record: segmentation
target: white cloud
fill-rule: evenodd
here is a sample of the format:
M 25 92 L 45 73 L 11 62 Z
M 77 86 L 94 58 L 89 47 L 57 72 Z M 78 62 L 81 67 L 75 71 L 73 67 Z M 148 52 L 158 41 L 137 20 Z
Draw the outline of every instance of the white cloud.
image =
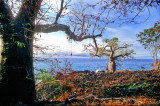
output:
M 108 37 L 110 38 L 114 37 L 118 37 L 121 42 L 127 42 L 134 43 L 135 42 L 137 38 L 136 39 L 136 34 L 133 30 L 133 28 L 126 26 L 122 26 L 124 27 L 114 28 L 109 27 L 105 30 L 108 32 Z
M 62 32 L 53 32 L 55 33 L 44 34 L 46 33 L 41 33 L 37 35 L 35 35 L 36 37 L 40 39 L 41 40 L 33 43 L 36 45 L 41 45 L 45 46 L 43 45 L 47 46 L 51 45 L 52 47 L 56 47 L 54 51 L 52 52 L 55 53 L 61 53 L 61 52 L 70 54 L 72 51 L 72 54 L 77 54 L 86 53 L 83 51 L 84 49 L 83 45 L 86 44 L 90 44 L 88 43 L 93 41 L 90 39 L 85 40 L 81 42 L 77 42 L 72 40 L 71 42 L 71 40 L 69 41 L 67 40 L 67 36 Z M 98 39 L 99 42 L 102 39 Z M 49 52 L 48 50 L 47 52 Z

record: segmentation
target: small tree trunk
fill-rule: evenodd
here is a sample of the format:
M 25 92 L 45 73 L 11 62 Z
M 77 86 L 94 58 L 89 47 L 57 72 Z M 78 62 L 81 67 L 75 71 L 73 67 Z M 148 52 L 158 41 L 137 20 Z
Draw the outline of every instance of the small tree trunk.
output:
M 156 60 L 154 62 L 154 67 L 155 71 L 158 71 L 159 69 L 159 62 L 160 61 Z
M 108 71 L 111 72 L 115 72 L 116 68 L 116 66 L 115 62 L 111 57 L 109 60 L 108 67 Z
M 106 73 L 109 73 L 108 67 L 106 67 L 105 70 Z

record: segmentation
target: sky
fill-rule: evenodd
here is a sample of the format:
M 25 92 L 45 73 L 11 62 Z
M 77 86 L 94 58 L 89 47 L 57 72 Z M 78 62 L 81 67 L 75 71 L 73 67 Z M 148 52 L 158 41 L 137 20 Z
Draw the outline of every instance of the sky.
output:
M 133 48 L 136 54 L 133 56 L 136 58 L 146 59 L 147 58 L 151 58 L 149 51 L 144 49 L 144 47 L 136 40 L 138 40 L 136 36 L 139 32 L 143 32 L 143 30 L 149 28 L 153 27 L 154 23 L 158 21 L 160 21 L 160 7 L 156 8 L 158 9 L 153 8 L 150 10 L 151 14 L 148 20 L 139 24 L 129 23 L 128 24 L 116 25 L 112 24 L 114 25 L 107 26 L 101 38 L 97 38 L 97 41 L 101 43 L 102 39 L 109 38 L 109 39 L 113 37 L 118 37 L 120 41 L 125 43 L 132 44 L 133 44 Z M 37 34 L 34 36 L 40 39 L 38 42 L 34 42 L 34 44 L 39 45 L 45 45 L 50 47 L 54 47 L 56 49 L 52 50 L 46 51 L 46 54 L 58 54 L 54 56 L 66 57 L 70 57 L 71 52 L 73 56 L 71 57 L 89 57 L 89 53 L 88 53 L 84 51 L 84 46 L 82 45 L 88 44 L 91 42 L 93 42 L 92 39 L 88 39 L 84 40 L 81 42 L 69 41 L 67 40 L 67 36 L 64 32 L 60 31 L 59 32 L 47 33 L 49 34 L 43 33 L 39 33 L 37 36 Z M 148 15 L 148 13 L 144 12 L 143 15 Z M 45 56 L 41 54 L 37 55 L 35 56 Z M 144 20 L 142 19 L 141 19 L 142 21 Z

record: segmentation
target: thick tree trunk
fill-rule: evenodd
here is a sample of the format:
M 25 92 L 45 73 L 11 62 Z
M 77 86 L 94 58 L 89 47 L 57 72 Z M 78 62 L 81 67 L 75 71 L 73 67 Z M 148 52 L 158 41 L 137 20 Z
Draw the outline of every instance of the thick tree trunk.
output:
M 0 104 L 10 104 L 11 102 L 22 101 L 23 103 L 32 104 L 32 102 L 36 99 L 35 86 L 33 72 L 33 62 L 32 57 L 33 49 L 33 41 L 32 43 L 34 24 L 35 24 L 35 20 L 39 11 L 42 1 L 43 0 L 21 0 L 22 4 L 18 12 L 16 17 L 14 17 L 11 10 L 5 1 L 6 0 L 0 0 L 0 10 L 1 16 L 0 23 L 2 26 L 0 30 L 0 32 L 3 36 L 4 47 L 3 52 L 3 58 L 7 58 L 6 59 L 3 63 L 4 63 L 2 68 L 2 79 L 0 83 L 0 96 L 1 94 Z M 26 47 L 19 47 L 23 45 L 21 45 L 18 45 L 23 43 Z
M 1 53 L 3 52 L 3 40 L 1 34 L 0 37 L 0 83 L 2 79 L 2 71 L 1 73 L 2 67 L 2 57 Z
M 32 39 L 25 38 L 24 34 L 21 32 L 25 32 L 26 36 L 29 37 L 33 36 L 33 33 L 23 29 L 19 30 L 19 29 L 16 25 L 15 27 L 15 33 L 12 33 L 13 34 L 18 34 L 21 38 L 20 42 L 24 43 L 25 45 L 25 47 L 21 47 L 19 46 L 15 43 L 10 43 L 8 47 L 8 44 L 7 47 L 4 47 L 4 53 L 6 58 L 5 63 L 3 69 L 3 75 L 1 84 L 0 89 L 0 96 L 1 94 L 0 104 L 9 104 L 12 102 L 16 102 L 21 101 L 24 103 L 28 104 L 32 104 L 36 98 L 35 87 L 34 77 L 33 70 L 33 66 L 32 53 L 33 51 L 32 47 L 33 47 L 32 43 Z M 5 42 L 3 43 L 8 42 L 8 38 L 4 38 L 3 41 Z M 10 34 L 12 34 L 11 33 L 7 33 Z M 20 28 L 22 28 L 21 26 Z
M 109 72 L 115 72 L 116 68 L 116 66 L 115 61 L 111 58 L 109 58 L 108 69 Z

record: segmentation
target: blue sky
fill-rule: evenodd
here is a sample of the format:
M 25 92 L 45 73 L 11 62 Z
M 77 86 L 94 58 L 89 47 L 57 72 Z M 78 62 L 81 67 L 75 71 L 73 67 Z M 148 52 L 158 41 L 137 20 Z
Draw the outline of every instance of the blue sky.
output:
M 122 24 L 121 26 L 118 24 L 111 24 L 108 26 L 106 28 L 103 34 L 103 37 L 101 38 L 97 38 L 97 42 L 101 42 L 102 39 L 107 38 L 118 37 L 120 41 L 126 43 L 133 44 L 133 48 L 136 54 L 133 56 L 136 58 L 151 58 L 150 54 L 147 49 L 146 51 L 144 48 L 137 40 L 136 34 L 143 31 L 145 29 L 149 28 L 153 26 L 155 22 L 160 21 L 160 7 L 156 8 L 158 9 L 153 8 L 150 10 L 151 14 L 148 20 L 139 24 L 130 23 L 126 24 Z M 88 56 L 89 57 L 88 53 L 84 51 L 83 45 L 86 44 L 90 44 L 88 43 L 92 42 L 92 39 L 87 39 L 81 42 L 78 42 L 72 41 L 72 43 L 66 39 L 67 37 L 64 32 L 60 32 L 61 31 L 57 32 L 51 33 L 46 34 L 42 33 L 35 36 L 41 39 L 41 41 L 35 43 L 35 44 L 40 45 L 40 44 L 53 46 L 53 47 L 57 48 L 53 51 L 46 51 L 46 53 L 51 54 L 55 54 L 53 53 L 59 54 L 63 57 L 68 57 L 72 51 L 73 57 L 84 57 Z M 139 18 L 138 20 L 144 21 L 143 16 L 145 17 L 149 14 L 146 12 L 145 12 L 141 14 L 143 15 L 140 20 Z M 41 34 L 41 38 L 40 36 Z M 39 56 L 41 56 L 40 54 Z

